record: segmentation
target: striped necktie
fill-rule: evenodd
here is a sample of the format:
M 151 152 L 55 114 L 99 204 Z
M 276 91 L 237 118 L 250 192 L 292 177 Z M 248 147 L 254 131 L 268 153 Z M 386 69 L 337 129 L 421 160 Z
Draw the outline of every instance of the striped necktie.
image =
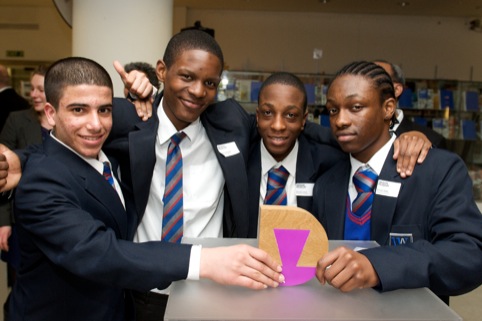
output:
M 182 156 L 179 144 L 187 135 L 183 132 L 178 132 L 171 137 L 168 149 L 166 165 L 165 188 L 163 202 L 162 240 L 166 241 L 179 243 L 183 235 L 183 197 L 182 174 Z
M 272 168 L 268 173 L 268 177 L 267 190 L 266 195 L 264 200 L 264 204 L 275 205 L 287 205 L 287 194 L 285 188 L 286 183 L 289 176 L 289 172 L 282 166 L 278 168 Z
M 114 180 L 112 176 L 111 168 L 110 167 L 109 162 L 105 161 L 106 162 L 103 162 L 104 167 L 103 170 L 103 175 L 104 177 L 108 182 L 114 189 L 114 190 L 116 189 L 115 186 Z
M 378 178 L 378 175 L 367 165 L 365 166 L 361 166 L 356 172 L 353 177 L 353 182 L 357 192 L 357 196 L 353 202 L 351 211 L 347 211 L 350 222 L 347 222 L 345 230 L 345 239 L 360 240 L 370 240 L 370 225 L 372 205 L 374 194 L 374 188 Z

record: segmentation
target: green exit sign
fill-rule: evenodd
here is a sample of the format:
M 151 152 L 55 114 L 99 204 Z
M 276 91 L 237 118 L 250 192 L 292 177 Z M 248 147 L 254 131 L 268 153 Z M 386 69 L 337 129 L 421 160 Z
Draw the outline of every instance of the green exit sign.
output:
M 24 57 L 24 51 L 22 50 L 7 50 L 6 52 L 6 56 L 9 57 Z

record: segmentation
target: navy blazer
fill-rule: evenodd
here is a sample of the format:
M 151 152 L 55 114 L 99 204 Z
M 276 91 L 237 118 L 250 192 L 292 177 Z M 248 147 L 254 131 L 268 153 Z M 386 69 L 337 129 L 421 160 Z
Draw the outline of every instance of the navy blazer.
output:
M 123 289 L 146 291 L 156 287 L 164 288 L 173 281 L 186 278 L 189 266 L 190 246 L 163 242 L 134 243 L 129 240 L 129 217 L 135 215 L 130 194 L 125 193 L 126 211 L 116 192 L 100 174 L 86 162 L 49 136 L 44 141 L 44 151 L 30 154 L 17 189 L 15 200 L 15 213 L 21 249 L 21 263 L 10 301 L 11 320 L 125 320 L 131 317 L 125 315 L 125 298 L 129 297 Z
M 223 172 L 225 180 L 225 191 L 223 228 L 225 237 L 239 237 L 244 238 L 248 236 L 248 185 L 246 169 L 250 143 L 254 139 L 253 135 L 256 131 L 255 124 L 247 113 L 236 101 L 231 99 L 211 105 L 202 113 L 200 118 L 208 136 Z M 122 180 L 132 187 L 137 211 L 139 215 L 139 224 L 145 210 L 148 200 L 152 176 L 156 160 L 155 153 L 156 138 L 159 122 L 157 110 L 162 96 L 162 92 L 153 104 L 153 115 L 148 121 L 142 121 L 138 116 L 133 105 L 123 99 L 114 99 L 113 123 L 114 127 L 104 149 L 107 154 L 115 158 L 119 163 L 122 175 Z M 240 152 L 227 158 L 218 151 L 217 145 L 230 142 L 235 142 Z
M 379 176 L 379 180 L 401 183 L 401 187 L 397 198 L 376 194 L 372 206 L 371 229 L 372 239 L 378 242 L 382 247 L 362 251 L 368 258 L 379 275 L 381 292 L 403 288 L 428 287 L 439 296 L 458 295 L 469 291 L 482 284 L 482 216 L 474 201 L 472 191 L 472 183 L 468 175 L 466 165 L 457 155 L 441 149 L 432 149 L 423 164 L 417 165 L 411 177 L 402 180 L 396 170 L 396 162 L 392 159 L 393 146 Z M 315 185 L 313 211 L 326 229 L 329 239 L 344 239 L 345 208 L 351 164 L 347 161 L 339 164 L 319 178 Z M 413 236 L 413 243 L 397 246 L 389 246 L 390 233 L 400 233 Z
M 347 158 L 347 155 L 337 148 L 325 144 L 317 143 L 301 134 L 298 138 L 298 151 L 296 165 L 295 183 L 314 183 L 317 177 L 330 168 L 338 162 Z M 261 139 L 259 138 L 252 148 L 250 154 L 248 165 L 249 197 L 249 220 L 250 224 L 249 237 L 256 238 L 257 236 L 259 209 L 260 187 L 262 175 L 261 160 Z M 297 206 L 311 212 L 312 208 L 313 196 L 297 196 Z

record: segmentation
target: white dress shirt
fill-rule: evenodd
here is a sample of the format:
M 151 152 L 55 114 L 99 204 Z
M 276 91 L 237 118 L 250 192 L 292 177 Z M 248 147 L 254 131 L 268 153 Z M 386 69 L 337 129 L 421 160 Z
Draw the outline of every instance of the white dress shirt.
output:
M 186 135 L 179 145 L 181 150 L 183 165 L 183 236 L 192 238 L 205 237 L 222 237 L 223 231 L 224 186 L 225 182 L 223 174 L 210 141 L 199 118 L 182 130 Z M 176 129 L 165 113 L 162 107 L 162 98 L 157 111 L 159 119 L 159 126 L 155 145 L 156 159 L 147 206 L 142 220 L 133 239 L 138 242 L 161 240 L 162 234 L 163 202 L 163 196 L 165 188 L 165 174 L 167 153 L 170 137 L 176 133 Z M 199 279 L 200 247 L 195 246 L 191 252 L 191 256 L 188 279 Z M 168 289 L 157 292 L 168 293 Z
M 266 195 L 268 178 L 268 173 L 271 168 L 278 168 L 282 165 L 289 172 L 289 176 L 286 183 L 285 190 L 287 194 L 287 205 L 292 206 L 297 206 L 296 187 L 296 170 L 298 150 L 299 146 L 297 140 L 291 152 L 280 162 L 277 162 L 269 152 L 266 148 L 262 140 L 261 141 L 260 147 L 261 151 L 261 166 L 262 174 L 260 186 L 260 192 L 259 203 L 260 205 L 264 204 L 264 200 Z

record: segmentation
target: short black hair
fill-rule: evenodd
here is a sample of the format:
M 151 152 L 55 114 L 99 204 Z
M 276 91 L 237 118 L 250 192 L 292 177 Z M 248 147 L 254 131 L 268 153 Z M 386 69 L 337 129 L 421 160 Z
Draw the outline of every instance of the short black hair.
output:
M 157 77 L 156 70 L 152 65 L 146 62 L 133 62 L 126 64 L 124 67 L 125 71 L 128 72 L 135 70 L 142 72 L 146 75 L 149 81 L 154 87 L 159 88 L 159 81 Z
M 291 73 L 287 72 L 275 72 L 268 77 L 262 84 L 259 91 L 258 98 L 258 102 L 260 99 L 260 97 L 264 89 L 269 86 L 275 84 L 279 84 L 291 86 L 296 88 L 302 92 L 303 96 L 303 111 L 306 111 L 307 105 L 307 97 L 306 90 L 304 84 L 299 77 Z
M 113 93 L 113 86 L 112 81 L 107 71 L 101 65 L 94 61 L 87 58 L 79 57 L 68 57 L 54 62 L 47 71 L 45 77 L 44 84 L 46 99 L 53 107 L 57 109 L 65 87 L 70 86 L 82 85 L 84 84 L 102 86 L 108 87 Z
M 185 51 L 190 50 L 202 50 L 210 53 L 214 55 L 219 59 L 221 66 L 221 72 L 224 67 L 224 59 L 222 51 L 219 45 L 213 37 L 204 31 L 196 30 L 186 30 L 180 32 L 172 37 L 168 43 L 163 58 L 163 60 L 167 68 L 170 68 L 178 57 L 180 55 Z

